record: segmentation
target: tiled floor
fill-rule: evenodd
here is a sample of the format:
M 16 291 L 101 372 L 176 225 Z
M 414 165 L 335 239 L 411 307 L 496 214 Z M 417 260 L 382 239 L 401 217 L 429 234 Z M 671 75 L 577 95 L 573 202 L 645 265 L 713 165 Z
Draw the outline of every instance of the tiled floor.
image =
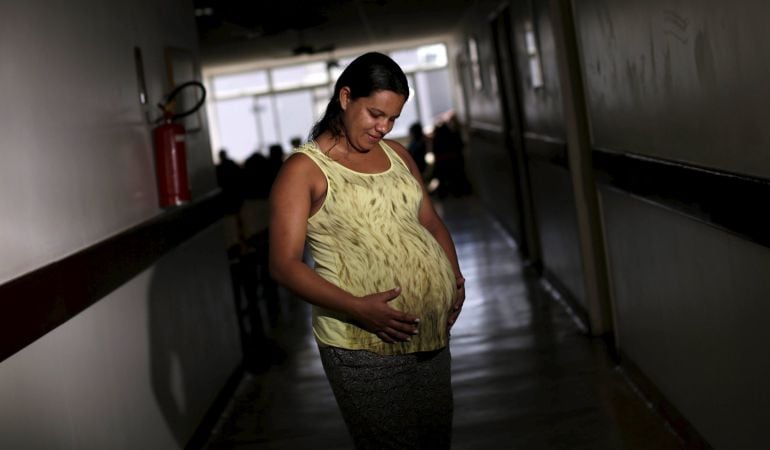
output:
M 473 199 L 451 199 L 438 206 L 454 237 L 467 284 L 467 299 L 462 316 L 454 328 L 452 342 L 455 407 L 453 449 L 553 449 L 662 450 L 683 448 L 677 438 L 631 389 L 609 360 L 603 342 L 584 336 L 562 306 L 550 298 L 535 280 L 525 274 L 511 239 Z M 273 337 L 288 353 L 288 360 L 263 373 L 247 375 L 211 440 L 208 449 L 351 449 L 352 445 L 322 370 L 317 350 L 309 330 L 309 308 L 299 300 L 284 297 L 284 316 Z

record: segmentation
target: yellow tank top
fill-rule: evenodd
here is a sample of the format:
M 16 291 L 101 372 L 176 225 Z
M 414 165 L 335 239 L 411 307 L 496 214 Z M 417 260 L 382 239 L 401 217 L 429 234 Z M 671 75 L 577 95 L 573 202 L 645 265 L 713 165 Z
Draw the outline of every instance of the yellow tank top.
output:
M 387 355 L 411 353 L 439 349 L 448 344 L 447 319 L 455 293 L 455 281 L 450 262 L 438 242 L 418 221 L 418 213 L 422 199 L 422 189 L 400 156 L 381 140 L 380 144 L 391 164 L 384 172 L 372 174 L 356 172 L 336 162 L 322 152 L 313 141 L 295 150 L 310 157 L 326 176 L 327 190 L 323 205 L 308 221 L 307 240 L 315 265 L 315 270 L 321 277 L 357 297 L 401 287 L 401 294 L 388 304 L 393 308 L 413 314 L 420 318 L 419 331 L 409 342 L 386 344 L 375 335 L 353 324 L 347 315 L 313 306 L 313 331 L 319 345 L 366 350 Z

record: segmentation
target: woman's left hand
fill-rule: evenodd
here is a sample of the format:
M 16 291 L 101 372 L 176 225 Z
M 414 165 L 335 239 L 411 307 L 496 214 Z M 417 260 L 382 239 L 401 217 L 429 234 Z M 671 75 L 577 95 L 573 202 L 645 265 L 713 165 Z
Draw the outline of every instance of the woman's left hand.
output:
M 457 288 L 455 299 L 449 316 L 447 322 L 448 328 L 452 327 L 457 319 L 462 309 L 463 304 L 465 299 L 465 286 L 464 288 L 465 281 L 464 277 L 460 276 L 456 276 L 456 290 Z

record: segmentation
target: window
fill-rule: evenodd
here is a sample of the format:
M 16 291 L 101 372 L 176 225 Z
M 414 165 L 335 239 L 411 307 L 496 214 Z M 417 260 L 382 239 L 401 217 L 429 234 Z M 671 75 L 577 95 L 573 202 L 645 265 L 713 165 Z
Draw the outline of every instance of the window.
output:
M 418 58 L 421 63 L 421 69 L 435 68 L 446 67 L 448 63 L 448 60 L 446 48 L 444 44 L 437 44 L 435 45 L 430 45 L 421 47 L 417 49 L 418 53 Z
M 245 96 L 213 102 L 213 111 L 217 124 L 219 141 L 217 147 L 212 146 L 212 151 L 217 152 L 221 149 L 226 149 L 231 159 L 238 161 L 243 161 L 256 149 L 258 140 L 253 107 L 253 97 Z
M 482 77 L 477 43 L 475 38 L 472 37 L 468 39 L 468 49 L 471 66 L 471 72 L 474 90 L 481 91 L 483 88 L 483 81 Z
M 262 95 L 253 97 L 252 106 L 252 112 L 257 133 L 257 139 L 250 152 L 258 151 L 263 154 L 267 155 L 269 146 L 280 142 L 280 133 L 278 129 L 278 123 L 276 119 L 276 113 L 273 95 Z
M 529 80 L 532 88 L 537 89 L 543 87 L 543 80 L 541 64 L 534 30 L 531 22 L 525 22 L 525 37 L 526 49 L 528 57 L 529 67 Z
M 330 62 L 329 69 L 330 74 L 331 78 L 330 83 L 333 90 L 334 84 L 349 63 L 353 61 L 354 57 L 350 57 L 348 58 L 343 58 Z
M 219 98 L 253 94 L 263 92 L 267 92 L 269 88 L 267 73 L 268 72 L 264 70 L 255 71 L 217 76 L 213 80 L 212 86 L 214 95 Z
M 435 70 L 418 72 L 414 74 L 414 85 L 416 92 L 416 99 L 419 105 L 420 113 L 420 120 L 424 126 L 432 126 L 437 116 L 453 108 L 453 104 L 451 95 L 452 89 L 450 76 L 448 67 Z
M 417 106 L 418 102 L 415 93 L 415 84 L 413 75 L 406 75 L 410 86 L 410 95 L 402 109 L 401 114 L 395 123 L 393 128 L 387 136 L 389 138 L 394 138 L 408 136 L 409 127 L 416 121 L 420 120 Z
M 285 152 L 291 148 L 290 139 L 297 137 L 304 141 L 315 121 L 313 91 L 311 90 L 303 90 L 277 94 L 275 96 L 275 110 L 277 121 L 280 131 L 280 138 L 275 140 L 274 143 L 280 143 L 283 147 Z
M 277 68 L 271 70 L 271 74 L 274 90 L 279 90 L 316 85 L 328 82 L 328 74 L 325 62 L 318 62 Z
M 279 142 L 288 152 L 291 138 L 298 137 L 305 141 L 313 125 L 324 113 L 338 77 L 355 56 L 350 56 L 328 61 L 320 61 L 211 76 L 212 98 L 210 102 L 212 151 L 227 150 L 231 158 L 242 162 L 255 151 L 267 154 L 269 146 Z M 436 116 L 452 108 L 452 94 L 446 47 L 442 43 L 390 51 L 390 56 L 399 63 L 407 75 L 410 87 L 410 96 L 389 136 L 393 138 L 405 138 L 412 123 L 418 121 L 431 126 Z
M 313 118 L 319 119 L 323 116 L 330 99 L 333 91 L 333 87 L 327 86 L 322 86 L 312 90 L 313 96 Z M 306 133 L 306 135 L 310 132 Z
M 395 60 L 404 71 L 408 73 L 420 70 L 426 70 L 444 67 L 447 65 L 447 56 L 445 44 L 436 44 L 432 45 L 428 45 L 415 48 L 395 51 L 388 55 Z

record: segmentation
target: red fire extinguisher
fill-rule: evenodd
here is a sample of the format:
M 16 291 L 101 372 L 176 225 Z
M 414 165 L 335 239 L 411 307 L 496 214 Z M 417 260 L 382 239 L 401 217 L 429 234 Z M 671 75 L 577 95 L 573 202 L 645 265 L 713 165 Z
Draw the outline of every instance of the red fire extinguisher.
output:
M 155 154 L 156 173 L 158 188 L 159 203 L 162 208 L 183 204 L 191 199 L 191 193 L 188 180 L 185 138 L 185 129 L 180 123 L 173 123 L 171 114 L 164 114 L 163 123 L 157 126 L 153 131 Z
M 173 122 L 175 120 L 190 115 L 199 109 L 205 100 L 205 89 L 201 83 L 193 81 L 182 84 L 176 88 L 158 105 L 163 111 L 163 117 L 158 120 L 158 124 L 153 130 L 153 137 L 155 152 L 155 162 L 159 201 L 159 205 L 163 208 L 180 205 L 192 200 L 188 177 L 185 139 L 186 131 L 182 124 Z M 170 106 L 174 98 L 181 90 L 191 86 L 199 87 L 202 93 L 201 97 L 194 107 L 187 111 L 176 114 L 172 114 Z

